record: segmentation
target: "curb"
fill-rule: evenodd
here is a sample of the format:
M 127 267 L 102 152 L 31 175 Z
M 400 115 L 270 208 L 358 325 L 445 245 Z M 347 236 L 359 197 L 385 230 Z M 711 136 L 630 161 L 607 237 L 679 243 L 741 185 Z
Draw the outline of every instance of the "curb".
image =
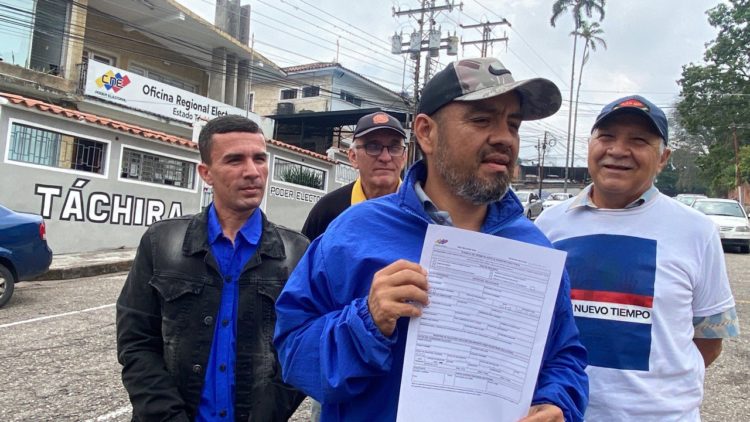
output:
M 134 259 L 113 262 L 96 264 L 85 266 L 65 268 L 52 268 L 45 273 L 33 279 L 32 281 L 57 280 L 64 280 L 78 278 L 95 276 L 120 272 L 129 271 Z

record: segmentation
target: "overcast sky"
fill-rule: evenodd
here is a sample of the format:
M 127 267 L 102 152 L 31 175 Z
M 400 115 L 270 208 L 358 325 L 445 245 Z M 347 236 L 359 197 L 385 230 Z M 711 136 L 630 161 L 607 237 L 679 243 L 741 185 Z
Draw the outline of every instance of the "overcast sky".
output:
M 670 110 L 679 92 L 678 81 L 683 64 L 702 61 L 705 44 L 715 37 L 716 31 L 708 24 L 705 12 L 717 4 L 719 0 L 609 0 L 607 4 L 605 17 L 601 24 L 608 49 L 598 48 L 585 66 L 580 98 L 576 136 L 576 165 L 585 166 L 586 142 L 592 122 L 603 105 L 619 97 L 637 93 Z M 392 7 L 403 10 L 419 8 L 420 0 L 381 1 L 340 0 L 242 0 L 243 4 L 252 4 L 251 28 L 257 50 L 281 66 L 335 60 L 337 38 L 339 43 L 338 62 L 396 91 L 413 91 L 413 75 L 408 70 L 415 63 L 409 60 L 404 74 L 404 56 L 390 54 L 390 37 L 397 31 L 404 31 L 404 41 L 417 25 L 415 19 L 407 16 L 393 17 Z M 565 157 L 572 44 L 573 21 L 569 15 L 562 16 L 553 29 L 549 24 L 553 0 L 463 0 L 463 10 L 443 11 L 435 18 L 444 36 L 455 31 L 465 41 L 482 39 L 480 29 L 460 29 L 459 24 L 469 25 L 484 21 L 498 21 L 505 17 L 513 26 L 495 26 L 493 36 L 499 38 L 507 35 L 509 44 L 495 43 L 489 53 L 503 62 L 517 79 L 544 77 L 556 83 L 563 93 L 563 106 L 557 114 L 543 121 L 523 123 L 521 134 L 521 158 L 537 160 L 537 141 L 547 130 L 558 144 L 548 152 L 546 161 L 562 165 Z M 178 0 L 208 21 L 213 22 L 215 0 Z M 458 58 L 480 56 L 479 46 L 460 47 Z M 440 61 L 443 65 L 455 59 L 441 52 Z M 437 0 L 436 5 L 446 4 L 444 0 Z

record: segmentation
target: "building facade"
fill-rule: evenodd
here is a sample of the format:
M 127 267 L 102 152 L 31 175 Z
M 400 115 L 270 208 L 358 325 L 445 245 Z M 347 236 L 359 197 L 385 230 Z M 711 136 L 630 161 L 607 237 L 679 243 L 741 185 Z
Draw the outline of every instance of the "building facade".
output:
M 5 39 L 0 54 L 0 176 L 4 183 L 0 195 L 0 204 L 18 211 L 41 214 L 47 222 L 49 244 L 55 253 L 62 253 L 136 246 L 146 227 L 161 219 L 198 212 L 211 201 L 211 189 L 203 184 L 196 169 L 200 159 L 195 140 L 201 122 L 225 114 L 242 114 L 257 122 L 270 139 L 275 131 L 275 121 L 253 112 L 250 79 L 274 81 L 284 78 L 286 72 L 248 47 L 249 11 L 236 1 L 217 1 L 217 25 L 209 24 L 173 0 L 136 0 L 121 2 L 106 0 L 7 0 L 0 4 L 0 32 Z M 262 207 L 272 221 L 299 230 L 310 208 L 322 195 L 351 181 L 357 175 L 340 154 L 330 157 L 269 139 L 269 181 Z

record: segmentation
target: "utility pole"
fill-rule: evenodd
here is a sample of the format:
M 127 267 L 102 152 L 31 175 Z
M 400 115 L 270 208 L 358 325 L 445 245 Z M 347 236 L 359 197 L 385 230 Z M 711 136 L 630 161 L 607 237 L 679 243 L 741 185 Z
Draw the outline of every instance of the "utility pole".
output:
M 460 24 L 460 27 L 464 29 L 477 28 L 482 28 L 482 39 L 473 41 L 462 41 L 461 45 L 481 44 L 481 57 L 487 57 L 489 45 L 496 41 L 503 41 L 507 44 L 508 39 L 507 36 L 500 38 L 491 38 L 492 34 L 492 27 L 499 25 L 506 25 L 511 26 L 507 19 L 502 19 L 501 21 L 493 22 L 486 22 L 477 24 L 467 25 Z
M 417 19 L 418 29 L 412 32 L 408 42 L 403 41 L 403 34 L 398 33 L 391 37 L 392 49 L 392 54 L 409 54 L 410 59 L 415 60 L 414 81 L 412 109 L 412 119 L 416 114 L 416 107 L 420 99 L 420 81 L 421 59 L 422 52 L 428 52 L 425 63 L 424 82 L 431 77 L 431 58 L 439 57 L 440 52 L 443 48 L 450 57 L 458 54 L 458 38 L 455 33 L 442 39 L 440 29 L 435 29 L 435 14 L 444 10 L 451 11 L 456 7 L 455 2 L 445 1 L 445 5 L 436 6 L 436 0 L 421 0 L 421 8 L 404 10 L 392 8 L 393 16 L 401 16 L 406 15 Z M 415 159 L 415 153 L 414 142 L 410 142 L 407 163 L 408 167 Z M 429 29 L 425 35 L 425 17 L 429 12 Z M 462 9 L 462 2 L 457 8 Z
M 737 197 L 740 204 L 744 209 L 744 198 L 741 180 L 740 168 L 739 145 L 737 135 L 737 125 L 732 123 L 733 142 L 734 146 L 735 162 L 735 182 L 737 190 Z
M 556 144 L 556 139 L 550 136 L 550 138 L 548 141 L 548 136 L 549 132 L 545 131 L 544 134 L 544 141 L 539 140 L 536 147 L 538 151 L 538 164 L 539 162 L 538 171 L 538 181 L 539 185 L 538 190 L 538 194 L 540 198 L 542 197 L 543 177 L 543 173 L 544 161 L 546 153 L 546 149 L 554 147 Z

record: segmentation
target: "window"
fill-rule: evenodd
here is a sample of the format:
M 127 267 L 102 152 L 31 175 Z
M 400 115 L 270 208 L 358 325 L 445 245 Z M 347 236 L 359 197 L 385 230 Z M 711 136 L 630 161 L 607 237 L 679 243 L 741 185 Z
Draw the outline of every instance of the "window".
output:
M 168 85 L 194 93 L 197 93 L 197 88 L 194 84 L 151 70 L 137 66 L 130 65 L 128 69 L 129 71 L 134 73 Z
M 150 183 L 180 187 L 189 189 L 193 189 L 195 184 L 195 163 L 141 151 L 124 148 L 123 153 L 121 169 L 121 177 L 127 179 L 137 180 Z
M 273 178 L 275 180 L 294 184 L 321 190 L 325 190 L 325 179 L 326 173 L 324 170 L 312 167 L 275 157 Z
M 284 89 L 280 91 L 280 98 L 281 100 L 285 100 L 296 99 L 297 97 L 297 90 L 295 89 Z
M 70 169 L 100 174 L 104 174 L 103 159 L 108 144 L 74 136 L 51 131 L 17 123 L 13 123 L 11 133 L 11 143 L 9 153 L 10 160 L 64 169 Z
M 111 66 L 116 66 L 116 61 L 114 57 L 98 53 L 91 51 L 85 50 L 82 57 L 84 62 L 88 59 L 101 63 L 107 64 Z
M 71 0 L 5 0 L 0 3 L 0 11 L 3 19 L 0 20 L 0 32 L 3 36 L 0 51 L 0 58 L 5 62 L 25 67 L 36 71 L 58 76 L 63 74 L 62 66 L 65 58 L 65 46 L 70 36 L 68 30 Z
M 342 90 L 340 94 L 340 98 L 345 101 L 353 104 L 359 107 L 362 105 L 362 99 L 346 91 Z
M 340 162 L 336 164 L 336 173 L 335 179 L 337 183 L 347 184 L 352 182 L 356 180 L 358 176 L 358 171 L 351 166 L 344 163 Z
M 320 95 L 320 87 L 316 86 L 307 86 L 309 87 L 304 87 L 302 91 L 302 97 L 305 98 L 312 97 L 316 97 Z

